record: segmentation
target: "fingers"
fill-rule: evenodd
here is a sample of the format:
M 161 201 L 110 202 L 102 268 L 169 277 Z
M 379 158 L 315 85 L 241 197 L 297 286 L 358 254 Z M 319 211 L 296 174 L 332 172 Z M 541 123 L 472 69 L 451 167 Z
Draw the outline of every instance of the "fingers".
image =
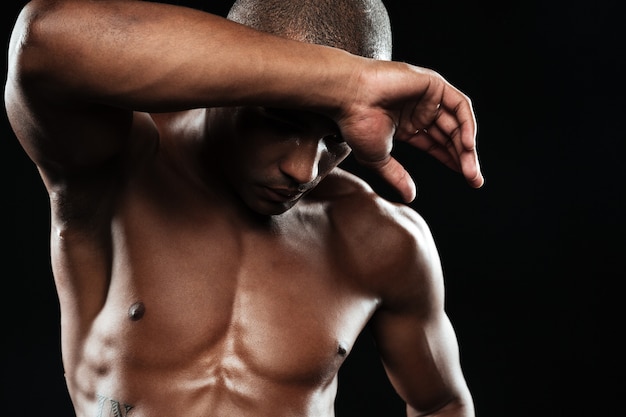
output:
M 453 133 L 459 133 L 458 143 L 465 149 L 475 149 L 476 123 L 474 112 L 471 101 L 467 96 L 452 86 L 447 83 L 442 96 L 442 106 L 445 110 L 446 117 L 437 120 L 437 123 L 441 125 L 442 129 L 454 139 Z
M 475 188 L 481 188 L 484 184 L 484 178 L 481 171 L 479 162 L 477 154 L 474 152 L 471 153 L 467 152 L 462 162 L 462 171 L 469 185 Z
M 462 172 L 469 185 L 475 188 L 480 188 L 484 183 L 484 179 L 481 172 L 476 146 L 476 123 L 474 111 L 470 99 L 451 85 L 446 85 L 446 92 L 442 98 L 442 104 L 446 111 L 443 115 L 436 120 L 437 126 L 450 137 L 454 145 L 459 156 Z
M 450 148 L 454 147 L 454 152 L 462 173 L 470 185 L 475 188 L 479 188 L 483 185 L 484 181 L 480 168 L 476 146 L 476 136 L 475 123 L 472 112 L 472 117 L 460 117 L 447 114 L 437 119 L 435 127 L 428 130 L 431 131 L 439 131 L 443 135 L 449 138 L 448 144 Z
M 375 162 L 360 159 L 355 153 L 356 160 L 363 165 L 373 170 L 398 191 L 404 202 L 409 203 L 415 199 L 416 195 L 416 186 L 413 180 L 408 173 L 397 160 L 390 156 L 384 160 Z
M 460 160 L 451 140 L 444 139 L 442 135 L 437 128 L 429 129 L 430 130 L 423 129 L 408 139 L 407 142 L 413 146 L 427 153 L 449 168 L 457 172 L 461 172 Z
M 416 105 L 412 107 L 412 115 L 402 114 L 401 121 L 406 123 L 404 129 L 399 129 L 400 135 L 405 134 L 405 140 L 414 146 L 425 151 L 453 170 L 461 171 L 469 185 L 475 188 L 482 187 L 484 180 L 480 168 L 476 147 L 476 122 L 471 102 L 468 97 L 444 81 L 441 93 L 426 94 L 422 99 L 430 102 L 430 104 Z M 420 129 L 406 139 L 406 132 L 416 127 Z

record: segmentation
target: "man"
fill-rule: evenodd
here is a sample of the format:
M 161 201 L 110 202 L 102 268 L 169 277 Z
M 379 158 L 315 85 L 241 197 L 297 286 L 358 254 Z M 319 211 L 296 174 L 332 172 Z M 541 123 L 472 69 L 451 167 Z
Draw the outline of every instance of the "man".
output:
M 473 404 L 459 364 L 457 341 L 444 309 L 442 271 L 430 232 L 421 217 L 410 208 L 380 199 L 365 183 L 336 167 L 350 152 L 389 181 L 408 203 L 416 196 L 409 174 L 390 156 L 392 140 L 406 140 L 462 173 L 473 188 L 483 185 L 475 148 L 475 120 L 469 99 L 433 71 L 391 61 L 390 25 L 383 4 L 374 0 L 309 1 L 243 0 L 235 3 L 227 19 L 184 7 L 131 0 L 34 0 L 21 12 L 12 35 L 5 98 L 8 116 L 20 143 L 37 166 L 50 197 L 52 265 L 61 308 L 63 360 L 68 388 L 78 417 L 332 416 L 338 371 L 364 326 L 370 325 L 391 383 L 407 404 L 407 415 L 473 416 Z

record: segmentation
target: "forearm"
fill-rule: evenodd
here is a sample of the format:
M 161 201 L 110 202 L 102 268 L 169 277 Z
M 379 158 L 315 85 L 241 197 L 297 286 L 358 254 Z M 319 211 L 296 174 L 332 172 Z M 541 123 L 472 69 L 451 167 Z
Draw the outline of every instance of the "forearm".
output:
M 10 58 L 25 81 L 31 80 L 56 98 L 82 99 L 123 108 L 148 111 L 170 111 L 190 108 L 246 104 L 271 103 L 328 109 L 338 108 L 347 95 L 348 83 L 354 73 L 355 63 L 364 60 L 337 49 L 301 43 L 259 32 L 217 16 L 192 9 L 157 3 L 130 1 L 77 1 L 37 2 L 31 4 L 18 22 L 10 50 Z
M 58 118 L 49 114 L 86 112 L 102 126 L 109 126 L 111 118 L 128 120 L 128 111 L 167 112 L 196 108 L 255 105 L 298 108 L 321 112 L 334 120 L 359 161 L 377 172 L 399 191 L 407 203 L 415 197 L 415 187 L 408 173 L 390 154 L 393 138 L 406 141 L 431 154 L 452 169 L 461 170 L 472 186 L 479 187 L 483 184 L 475 148 L 475 120 L 470 100 L 435 72 L 406 64 L 363 58 L 338 49 L 299 42 L 260 32 L 218 16 L 184 7 L 133 0 L 33 0 L 21 14 L 11 38 L 5 96 L 12 103 L 21 125 L 38 126 L 28 132 L 40 132 L 44 121 L 58 126 Z M 18 107 L 27 108 L 31 114 L 27 121 Z

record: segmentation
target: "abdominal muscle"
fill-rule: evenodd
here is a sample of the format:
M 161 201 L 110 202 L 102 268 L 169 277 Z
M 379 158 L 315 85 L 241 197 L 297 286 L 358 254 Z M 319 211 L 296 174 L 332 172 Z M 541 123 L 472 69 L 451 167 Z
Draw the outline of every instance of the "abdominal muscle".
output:
M 160 323 L 148 323 L 149 317 L 144 317 L 145 323 L 121 323 L 104 312 L 96 321 L 84 344 L 80 358 L 73 371 L 68 370 L 72 378 L 72 397 L 79 411 L 78 417 L 123 416 L 143 417 L 154 416 L 263 416 L 300 415 L 331 416 L 336 386 L 336 372 L 344 358 L 333 343 L 320 339 L 317 343 L 298 343 L 300 328 L 283 329 L 262 335 L 254 329 L 246 329 L 244 323 L 234 320 L 215 334 L 216 327 L 191 324 L 181 331 L 169 331 L 166 323 L 163 330 L 158 330 Z M 295 339 L 290 344 L 287 338 Z M 193 320 L 203 320 L 197 316 Z
M 95 341 L 94 352 L 88 352 L 76 369 L 72 397 L 77 407 L 77 417 L 124 416 L 140 417 L 177 416 L 193 417 L 246 416 L 332 416 L 332 407 L 336 386 L 336 376 L 331 376 L 328 381 L 289 381 L 288 376 L 294 377 L 295 369 L 283 369 L 283 378 L 255 366 L 256 355 L 244 351 L 239 352 L 234 337 L 225 335 L 219 342 L 201 348 L 197 346 L 194 353 L 189 349 L 179 351 L 180 343 L 161 340 L 151 346 L 129 352 L 129 345 L 103 347 L 102 343 Z M 329 367 L 330 360 L 324 366 Z

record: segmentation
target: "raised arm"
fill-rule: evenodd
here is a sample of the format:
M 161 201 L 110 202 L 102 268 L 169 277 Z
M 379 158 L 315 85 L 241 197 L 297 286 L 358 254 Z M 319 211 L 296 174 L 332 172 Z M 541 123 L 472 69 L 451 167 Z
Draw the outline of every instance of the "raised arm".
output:
M 27 5 L 18 18 L 9 47 L 9 69 L 5 99 L 10 120 L 18 136 L 33 159 L 41 165 L 71 165 L 73 160 L 80 159 L 84 163 L 95 163 L 116 153 L 130 135 L 132 111 L 164 112 L 234 104 L 284 103 L 288 105 L 305 105 L 311 91 L 325 91 L 323 107 L 334 107 L 336 98 L 330 91 L 339 91 L 340 81 L 348 78 L 347 54 L 342 51 L 299 43 L 258 32 L 220 17 L 192 9 L 159 3 L 127 0 L 84 1 L 80 0 L 34 0 Z M 317 69 L 334 67 L 333 76 Z M 313 84 L 317 87 L 304 91 L 303 84 Z
M 472 186 L 480 186 L 482 182 L 475 149 L 475 123 L 470 101 L 435 72 L 404 64 L 370 60 L 336 49 L 297 42 L 260 32 L 202 11 L 171 5 L 131 0 L 32 0 L 18 18 L 11 40 L 5 100 L 10 121 L 27 152 L 41 166 L 55 167 L 103 162 L 118 152 L 135 128 L 155 130 L 148 117 L 139 122 L 133 112 L 165 112 L 205 107 L 254 104 L 300 108 L 318 111 L 334 119 L 360 161 L 378 171 L 409 201 L 415 196 L 412 179 L 390 156 L 393 138 L 405 140 L 430 153 L 453 169 L 461 170 Z
M 390 275 L 385 277 L 386 284 L 380 309 L 376 313 L 371 322 L 373 333 L 385 368 L 394 387 L 407 404 L 407 416 L 469 417 L 474 416 L 473 402 L 461 370 L 456 335 L 444 310 L 444 290 L 442 273 L 438 254 L 427 226 L 419 215 L 407 209 L 402 211 L 401 232 L 395 239 L 397 255 L 387 269 Z

